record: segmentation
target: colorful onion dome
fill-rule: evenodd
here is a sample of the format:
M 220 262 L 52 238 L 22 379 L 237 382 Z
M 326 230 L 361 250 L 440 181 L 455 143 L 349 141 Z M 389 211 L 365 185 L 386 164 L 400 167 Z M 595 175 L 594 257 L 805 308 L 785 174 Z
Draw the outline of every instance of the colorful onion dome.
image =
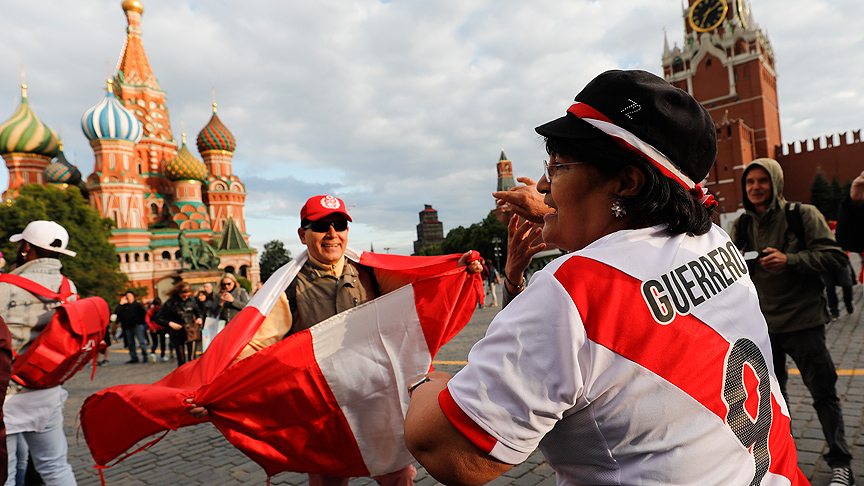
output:
M 82 129 L 86 137 L 91 141 L 99 139 L 126 140 L 135 143 L 139 142 L 143 134 L 143 127 L 134 114 L 127 110 L 114 95 L 111 86 L 113 81 L 109 80 L 106 96 L 95 106 L 86 111 L 82 119 Z
M 81 174 L 77 167 L 72 164 L 66 159 L 62 149 L 62 141 L 60 143 L 57 157 L 46 167 L 43 173 L 43 177 L 46 182 L 51 183 L 60 184 L 64 183 L 74 185 L 81 181 Z
M 70 167 L 54 160 L 44 169 L 44 178 L 47 183 L 53 183 L 57 184 L 64 183 L 70 183 L 74 175 L 74 171 L 78 170 L 74 167 Z
M 59 141 L 57 134 L 43 123 L 33 112 L 27 100 L 26 85 L 22 84 L 22 102 L 11 118 L 0 126 L 0 154 L 4 154 L 16 152 L 53 156 L 57 153 Z
M 221 121 L 216 114 L 216 103 L 213 103 L 213 114 L 209 122 L 198 135 L 197 140 L 197 145 L 199 152 L 211 150 L 220 150 L 233 152 L 236 147 L 236 142 L 233 135 Z
M 186 138 L 185 133 L 182 136 L 182 146 L 175 157 L 164 165 L 164 174 L 170 181 L 187 180 L 191 180 L 206 181 L 209 175 L 209 171 L 204 163 L 193 156 L 186 145 Z

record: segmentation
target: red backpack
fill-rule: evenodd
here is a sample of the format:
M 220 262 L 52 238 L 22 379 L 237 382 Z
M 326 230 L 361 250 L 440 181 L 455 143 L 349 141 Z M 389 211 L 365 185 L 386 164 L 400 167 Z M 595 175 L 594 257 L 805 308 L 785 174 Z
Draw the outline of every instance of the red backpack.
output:
M 93 364 L 92 379 L 95 372 L 96 361 L 110 318 L 108 305 L 100 296 L 66 301 L 76 295 L 71 292 L 69 282 L 64 276 L 59 292 L 54 292 L 39 284 L 18 275 L 0 274 L 0 281 L 17 286 L 36 295 L 63 302 L 55 311 L 51 321 L 33 342 L 24 354 L 16 357 L 13 363 L 12 378 L 17 382 L 29 388 L 49 388 L 64 383 L 91 360 Z

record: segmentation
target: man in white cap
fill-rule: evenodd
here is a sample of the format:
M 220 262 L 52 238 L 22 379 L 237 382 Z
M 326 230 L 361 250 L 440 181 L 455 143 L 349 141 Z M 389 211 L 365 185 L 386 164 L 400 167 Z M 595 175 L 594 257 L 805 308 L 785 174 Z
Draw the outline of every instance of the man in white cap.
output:
M 63 406 L 68 394 L 61 386 L 39 389 L 25 387 L 13 381 L 9 383 L 3 411 L 7 432 L 6 440 L 8 463 L 6 486 L 15 485 L 18 438 L 23 437 L 29 447 L 34 466 L 46 485 L 77 485 L 71 466 L 67 460 L 68 447 L 63 426 Z M 76 253 L 66 248 L 69 237 L 66 229 L 52 221 L 33 221 L 27 225 L 23 232 L 12 236 L 9 241 L 18 242 L 15 269 L 10 273 L 28 279 L 58 293 L 64 280 L 61 270 L 60 253 L 74 257 Z M 23 354 L 50 321 L 59 301 L 41 298 L 19 287 L 6 283 L 0 283 L 0 315 L 6 321 L 12 336 L 12 347 L 18 355 Z M 67 279 L 69 292 L 76 293 L 75 285 Z

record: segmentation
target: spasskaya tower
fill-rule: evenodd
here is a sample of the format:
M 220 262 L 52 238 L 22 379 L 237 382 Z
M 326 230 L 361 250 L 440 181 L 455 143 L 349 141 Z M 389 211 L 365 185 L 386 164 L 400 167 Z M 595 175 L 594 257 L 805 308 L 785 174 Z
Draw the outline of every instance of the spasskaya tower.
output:
M 706 181 L 706 187 L 714 194 L 720 204 L 721 213 L 736 211 L 741 200 L 740 177 L 745 165 L 754 159 L 762 157 L 777 158 L 775 153 L 781 142 L 775 63 L 773 50 L 767 37 L 753 21 L 748 0 L 688 0 L 689 6 L 683 13 L 685 28 L 684 46 L 671 48 L 665 38 L 662 62 L 665 79 L 675 86 L 689 92 L 708 109 L 718 129 L 718 158 Z

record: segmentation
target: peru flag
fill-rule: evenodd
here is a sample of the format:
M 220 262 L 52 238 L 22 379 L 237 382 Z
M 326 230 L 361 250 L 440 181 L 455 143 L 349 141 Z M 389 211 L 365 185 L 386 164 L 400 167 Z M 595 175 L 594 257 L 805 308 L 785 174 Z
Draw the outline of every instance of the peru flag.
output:
M 120 385 L 103 390 L 87 398 L 80 412 L 83 432 L 96 464 L 105 467 L 158 442 L 162 435 L 133 452 L 126 452 L 144 438 L 210 420 L 231 443 L 264 468 L 269 477 L 283 471 L 312 472 L 345 477 L 378 475 L 393 472 L 414 461 L 404 446 L 403 422 L 408 403 L 407 383 L 428 371 L 437 351 L 466 325 L 483 294 L 479 275 L 469 275 L 464 267 L 456 268 L 459 255 L 439 257 L 408 257 L 347 251 L 348 257 L 374 269 L 383 291 L 387 285 L 410 283 L 377 299 L 344 312 L 232 364 L 265 319 L 280 319 L 288 305 L 283 293 L 306 260 L 305 252 L 274 274 L 237 317 L 231 321 L 199 359 L 187 363 L 153 385 Z M 206 420 L 196 419 L 187 413 L 187 399 L 210 410 Z

